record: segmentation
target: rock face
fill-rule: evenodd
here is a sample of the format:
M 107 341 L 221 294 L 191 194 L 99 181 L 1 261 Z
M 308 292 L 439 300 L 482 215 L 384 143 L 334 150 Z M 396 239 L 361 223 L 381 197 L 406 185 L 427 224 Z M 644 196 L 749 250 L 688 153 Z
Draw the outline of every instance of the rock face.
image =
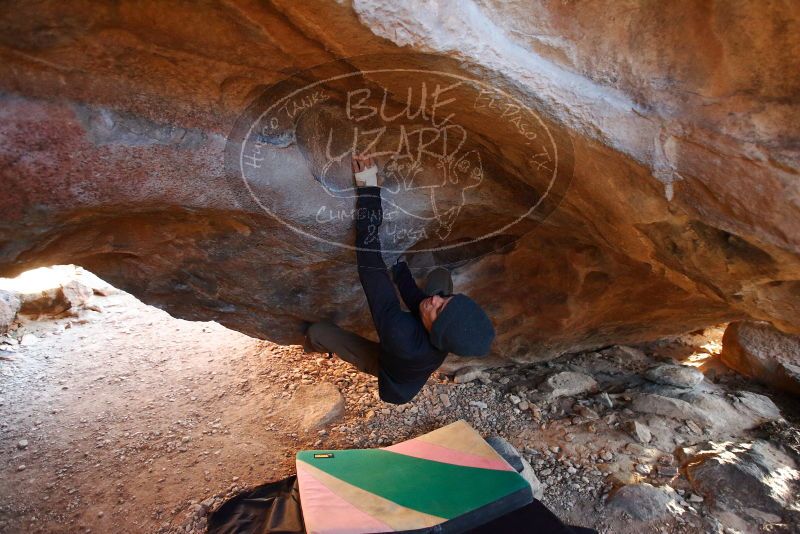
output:
M 608 2 L 494 1 L 391 2 L 387 0 L 250 3 L 168 5 L 156 1 L 93 6 L 53 1 L 7 7 L 0 16 L 0 167 L 4 193 L 0 198 L 0 277 L 42 265 L 74 263 L 178 317 L 216 321 L 242 332 L 281 343 L 301 343 L 305 322 L 328 319 L 366 335 L 374 335 L 353 262 L 350 192 L 341 163 L 320 157 L 328 152 L 345 153 L 353 130 L 380 132 L 377 118 L 390 123 L 382 140 L 416 155 L 401 163 L 382 162 L 394 219 L 387 218 L 382 240 L 396 252 L 434 250 L 415 255 L 419 277 L 433 264 L 451 265 L 456 287 L 486 306 L 499 332 L 494 353 L 517 360 L 545 359 L 566 351 L 653 339 L 714 323 L 749 318 L 769 321 L 784 332 L 800 332 L 800 195 L 798 135 L 800 116 L 800 15 L 793 3 L 701 3 L 693 6 L 652 3 L 609 7 Z M 228 172 L 229 139 L 251 102 L 322 79 L 329 81 L 283 107 L 285 115 L 245 138 L 260 151 L 244 154 L 259 172 L 254 180 Z M 402 76 L 364 75 L 358 82 L 391 89 L 386 111 L 372 115 L 374 101 L 348 101 L 350 89 L 322 74 L 377 64 L 402 72 Z M 417 103 L 424 87 L 427 113 L 400 113 L 407 94 Z M 449 94 L 433 70 L 446 78 L 478 80 L 483 84 L 454 82 Z M 441 196 L 409 187 L 417 178 L 425 188 L 443 184 Z M 363 54 L 371 56 L 315 70 L 310 67 Z M 456 158 L 446 147 L 445 135 L 462 142 Z M 300 71 L 272 94 L 265 89 Z M 550 190 L 549 172 L 559 176 L 558 188 Z
M 765 384 L 800 396 L 800 336 L 785 334 L 774 329 L 768 323 L 746 322 L 734 322 L 727 326 L 723 339 L 723 349 L 720 358 L 726 365 L 744 375 L 755 379 Z

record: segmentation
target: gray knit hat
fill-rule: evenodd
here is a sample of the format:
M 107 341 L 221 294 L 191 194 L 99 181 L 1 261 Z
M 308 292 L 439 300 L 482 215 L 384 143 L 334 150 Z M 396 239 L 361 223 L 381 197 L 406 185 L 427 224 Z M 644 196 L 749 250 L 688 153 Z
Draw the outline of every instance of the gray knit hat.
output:
M 456 294 L 451 299 L 434 322 L 430 334 L 430 338 L 433 345 L 442 350 L 461 356 L 484 356 L 488 353 L 495 334 L 492 324 L 488 317 L 478 304 L 464 294 Z

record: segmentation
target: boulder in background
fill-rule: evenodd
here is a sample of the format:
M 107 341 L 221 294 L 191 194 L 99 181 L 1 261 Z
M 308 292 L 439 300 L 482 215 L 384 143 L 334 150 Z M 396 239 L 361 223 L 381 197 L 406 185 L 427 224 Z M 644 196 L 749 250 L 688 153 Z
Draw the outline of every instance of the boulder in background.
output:
M 727 328 L 723 337 L 723 346 L 720 360 L 733 370 L 767 385 L 800 396 L 800 336 L 780 332 L 766 322 L 756 322 L 743 321 L 731 323 Z

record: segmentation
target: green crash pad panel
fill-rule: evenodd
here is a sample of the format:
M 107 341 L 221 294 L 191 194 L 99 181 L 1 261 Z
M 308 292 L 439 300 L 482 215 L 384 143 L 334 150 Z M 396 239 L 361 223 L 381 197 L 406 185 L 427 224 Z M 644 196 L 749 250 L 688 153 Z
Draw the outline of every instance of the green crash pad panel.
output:
M 532 502 L 531 486 L 465 421 L 458 421 L 424 435 L 389 447 L 374 449 L 300 451 L 296 458 L 300 500 L 307 532 L 311 534 L 350 534 L 396 532 L 458 532 L 480 525 Z

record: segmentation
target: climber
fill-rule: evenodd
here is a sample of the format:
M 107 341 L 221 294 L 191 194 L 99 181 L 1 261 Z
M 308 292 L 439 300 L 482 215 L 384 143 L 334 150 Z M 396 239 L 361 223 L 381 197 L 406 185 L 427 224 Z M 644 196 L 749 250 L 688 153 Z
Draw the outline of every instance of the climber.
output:
M 396 262 L 389 273 L 382 257 L 378 229 L 382 222 L 381 189 L 378 183 L 377 168 L 371 158 L 356 156 L 351 160 L 357 194 L 356 207 L 356 242 L 358 271 L 380 342 L 376 343 L 328 322 L 312 323 L 307 332 L 308 347 L 315 351 L 334 353 L 360 370 L 378 377 L 380 399 L 397 404 L 409 402 L 422 388 L 431 374 L 440 366 L 448 353 L 464 356 L 486 356 L 495 335 L 491 321 L 477 303 L 463 294 L 452 294 L 452 281 L 449 271 L 443 268 L 436 268 L 429 274 L 424 292 L 417 286 L 405 261 Z M 401 309 L 392 281 L 394 281 L 409 312 Z

